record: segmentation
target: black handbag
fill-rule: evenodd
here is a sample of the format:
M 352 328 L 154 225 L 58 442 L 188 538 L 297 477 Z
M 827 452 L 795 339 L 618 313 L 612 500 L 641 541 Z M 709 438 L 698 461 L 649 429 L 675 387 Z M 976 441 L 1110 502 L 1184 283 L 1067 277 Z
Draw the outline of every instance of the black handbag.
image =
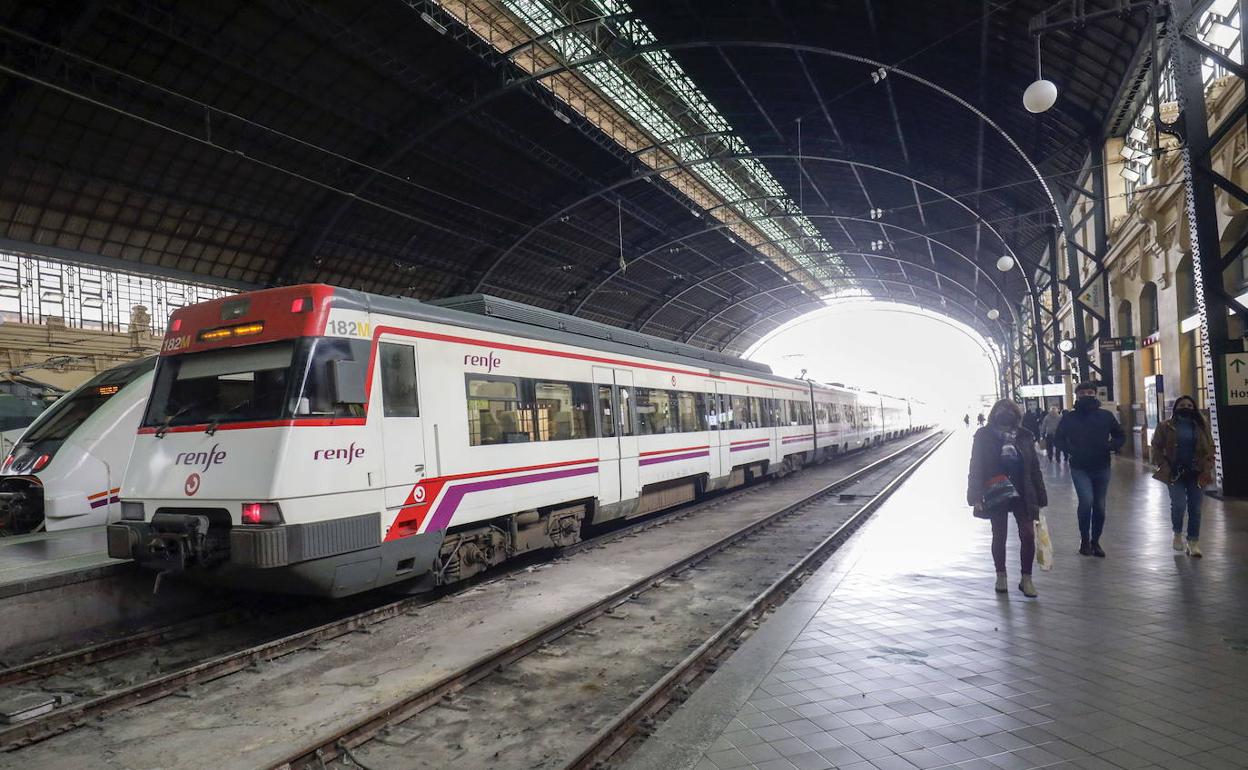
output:
M 986 481 L 982 504 L 985 511 L 992 513 L 1007 510 L 1013 502 L 1020 498 L 1020 494 L 1010 479 L 1004 474 L 997 474 Z

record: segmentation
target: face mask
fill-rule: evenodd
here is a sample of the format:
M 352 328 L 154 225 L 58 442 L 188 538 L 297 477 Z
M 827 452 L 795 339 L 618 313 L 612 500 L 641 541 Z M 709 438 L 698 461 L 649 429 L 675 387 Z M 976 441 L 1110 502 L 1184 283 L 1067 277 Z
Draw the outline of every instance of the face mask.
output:
M 1083 409 L 1094 409 L 1099 405 L 1099 401 L 1095 396 L 1087 395 L 1077 397 L 1076 402 L 1076 406 Z
M 1194 415 L 1196 410 L 1191 407 L 1181 407 L 1176 409 L 1176 413 L 1180 416 L 1190 418 Z

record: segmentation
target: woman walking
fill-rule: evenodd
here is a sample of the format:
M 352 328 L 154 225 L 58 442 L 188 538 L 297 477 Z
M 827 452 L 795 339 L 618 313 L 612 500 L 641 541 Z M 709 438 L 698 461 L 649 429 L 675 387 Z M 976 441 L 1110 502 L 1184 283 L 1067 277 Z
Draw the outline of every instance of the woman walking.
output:
M 1021 427 L 1022 412 L 1018 404 L 1003 398 L 991 408 L 986 427 L 978 429 L 974 437 L 968 480 L 967 502 L 973 506 L 975 517 L 990 519 L 992 527 L 992 553 L 997 575 L 995 589 L 999 594 L 1008 592 L 1005 548 L 1009 518 L 1014 517 L 1019 534 L 1021 577 L 1018 589 L 1028 597 L 1037 597 L 1037 592 L 1032 580 L 1032 567 L 1035 555 L 1035 524 L 1041 508 L 1047 506 L 1047 495 L 1032 434 Z
M 1202 557 L 1199 541 L 1203 487 L 1213 481 L 1214 456 L 1212 436 L 1196 406 L 1194 399 L 1188 396 L 1180 396 L 1174 403 L 1172 417 L 1159 425 L 1152 439 L 1152 458 L 1158 467 L 1153 477 L 1168 485 L 1173 535 L 1173 549 L 1195 558 Z M 1185 512 L 1187 516 L 1186 543 L 1183 536 Z

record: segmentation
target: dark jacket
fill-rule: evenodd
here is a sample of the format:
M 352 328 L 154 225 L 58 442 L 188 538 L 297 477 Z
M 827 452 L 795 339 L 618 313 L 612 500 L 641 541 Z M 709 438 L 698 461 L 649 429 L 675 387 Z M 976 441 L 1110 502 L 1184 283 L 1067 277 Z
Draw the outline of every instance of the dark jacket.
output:
M 1035 436 L 1040 435 L 1039 427 L 1043 415 L 1034 411 L 1028 411 L 1022 420 L 1022 427 Z
M 1178 430 L 1175 422 L 1176 416 L 1160 423 L 1152 437 L 1152 458 L 1158 467 L 1153 477 L 1168 484 L 1174 482 L 1174 465 L 1178 451 Z M 1194 456 L 1194 468 L 1199 472 L 1198 484 L 1204 486 L 1213 482 L 1215 461 L 1212 437 L 1207 426 L 1199 423 L 1195 426 L 1196 432 L 1196 440 Z
M 968 476 L 967 503 L 972 506 L 979 506 L 982 501 L 986 482 L 1000 472 L 1000 458 L 1003 441 L 992 427 L 979 428 L 974 437 Z M 1023 477 L 1020 492 L 1023 509 L 1032 519 L 1038 518 L 1040 509 L 1048 504 L 1046 490 L 1034 444 L 1034 436 L 1025 429 L 1018 429 L 1015 438 L 1015 444 L 1023 461 Z M 977 507 L 975 516 L 984 516 Z
M 1057 447 L 1068 454 L 1070 467 L 1090 470 L 1096 470 L 1107 467 L 1110 463 L 1110 454 L 1123 446 L 1126 437 L 1115 416 L 1110 412 L 1100 408 L 1100 402 L 1096 401 L 1094 407 L 1088 408 L 1078 407 L 1063 416 L 1058 426 L 1055 436 Z

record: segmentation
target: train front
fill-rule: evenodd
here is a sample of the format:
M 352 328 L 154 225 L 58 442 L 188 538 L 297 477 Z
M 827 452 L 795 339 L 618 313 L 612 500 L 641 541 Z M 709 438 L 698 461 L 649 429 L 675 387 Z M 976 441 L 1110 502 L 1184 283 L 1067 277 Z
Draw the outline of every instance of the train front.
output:
M 0 533 L 19 534 L 44 528 L 49 531 L 104 524 L 114 507 L 139 412 L 144 404 L 154 360 L 148 357 L 104 371 L 56 401 L 27 427 L 0 468 Z
M 271 289 L 206 302 L 179 310 L 173 315 L 156 369 L 152 391 L 121 492 L 121 521 L 108 526 L 109 555 L 132 559 L 162 573 L 187 571 L 214 582 L 245 588 L 323 594 L 354 592 L 352 565 L 369 558 L 357 554 L 380 539 L 376 500 L 377 456 L 365 417 L 370 341 L 363 321 L 347 336 L 324 336 L 334 289 L 317 285 Z

